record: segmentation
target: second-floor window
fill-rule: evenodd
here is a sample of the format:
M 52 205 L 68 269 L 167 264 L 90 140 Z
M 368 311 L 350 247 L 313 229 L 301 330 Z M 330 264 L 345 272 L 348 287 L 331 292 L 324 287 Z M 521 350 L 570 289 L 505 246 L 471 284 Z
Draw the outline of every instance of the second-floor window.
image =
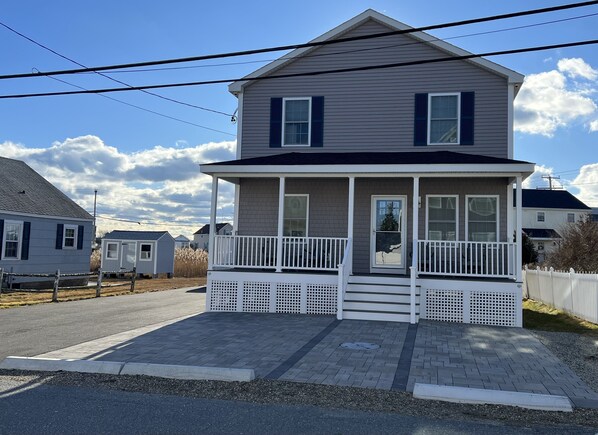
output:
M 429 144 L 459 144 L 459 124 L 460 94 L 454 93 L 452 94 L 429 94 Z
M 310 130 L 311 108 L 311 98 L 285 98 L 283 101 L 283 146 L 295 146 L 299 145 L 310 146 Z
M 568 213 L 567 216 L 567 222 L 570 223 L 574 223 L 575 221 L 575 214 L 573 213 Z
M 545 212 L 537 212 L 537 222 L 545 222 Z

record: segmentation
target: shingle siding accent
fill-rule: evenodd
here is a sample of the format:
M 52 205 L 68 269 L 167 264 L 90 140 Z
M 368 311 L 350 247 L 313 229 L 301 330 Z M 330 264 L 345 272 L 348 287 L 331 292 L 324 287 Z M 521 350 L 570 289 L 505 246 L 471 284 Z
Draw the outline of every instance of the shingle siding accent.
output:
M 310 148 L 310 152 L 351 151 L 435 151 L 443 149 L 461 151 L 458 145 L 419 147 L 413 146 L 414 110 L 413 102 L 415 93 L 452 92 L 474 91 L 476 100 L 475 115 L 475 144 L 467 148 L 469 153 L 507 158 L 507 111 L 508 107 L 507 80 L 465 61 L 308 77 L 289 78 L 254 82 L 245 89 L 243 101 L 243 124 L 241 158 L 293 151 L 293 147 L 269 148 L 270 98 L 275 97 L 294 97 L 320 95 L 325 96 L 326 106 L 324 121 L 325 138 L 322 148 Z M 406 35 L 350 42 L 315 49 L 318 55 L 348 50 L 392 46 L 363 52 L 299 58 L 278 71 L 288 73 L 380 64 L 430 58 L 444 57 L 449 55 L 424 44 L 416 43 Z M 369 21 L 342 36 L 353 36 L 383 32 L 389 29 L 375 21 Z

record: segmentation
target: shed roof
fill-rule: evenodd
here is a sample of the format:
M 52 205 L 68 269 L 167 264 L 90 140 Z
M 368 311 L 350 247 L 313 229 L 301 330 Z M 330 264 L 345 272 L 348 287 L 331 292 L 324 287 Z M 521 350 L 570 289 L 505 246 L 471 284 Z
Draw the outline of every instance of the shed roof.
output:
M 190 242 L 190 239 L 185 236 L 181 234 L 175 238 L 175 241 L 180 242 Z
M 524 208 L 557 209 L 580 210 L 586 210 L 591 211 L 591 208 L 585 204 L 568 191 L 564 190 L 530 189 L 522 189 L 522 205 Z M 513 196 L 513 205 L 516 206 L 516 189 Z
M 166 231 L 135 231 L 119 230 L 115 230 L 106 234 L 104 237 L 105 240 L 145 240 L 154 241 L 159 239 L 166 234 L 170 234 Z
M 92 216 L 25 163 L 23 161 L 0 157 L 0 211 L 47 216 L 72 218 L 88 220 L 93 220 Z

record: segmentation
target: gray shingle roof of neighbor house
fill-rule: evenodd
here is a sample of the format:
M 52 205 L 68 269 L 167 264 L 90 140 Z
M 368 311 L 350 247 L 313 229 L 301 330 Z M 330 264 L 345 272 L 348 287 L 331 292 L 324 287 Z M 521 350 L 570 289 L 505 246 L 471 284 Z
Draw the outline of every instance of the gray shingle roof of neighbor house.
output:
M 0 211 L 47 216 L 93 220 L 92 216 L 63 193 L 22 161 L 0 157 Z
M 183 235 L 180 235 L 175 238 L 175 241 L 180 242 L 190 242 L 190 239 Z
M 166 234 L 170 234 L 166 231 L 135 231 L 119 230 L 115 230 L 102 237 L 106 240 L 157 240 Z
M 210 224 L 207 224 L 205 225 L 193 234 L 209 234 L 209 232 Z M 216 230 L 217 232 L 221 230 L 224 226 L 228 224 L 229 223 L 217 223 L 216 226 Z
M 548 239 L 553 238 L 561 238 L 560 234 L 556 230 L 552 229 L 540 229 L 526 228 L 522 228 L 522 231 L 526 234 L 531 238 L 544 238 Z
M 592 209 L 569 192 L 565 190 L 529 189 L 522 189 L 522 206 L 525 208 L 538 208 L 580 210 L 590 210 Z M 516 189 L 513 196 L 513 205 L 516 206 Z

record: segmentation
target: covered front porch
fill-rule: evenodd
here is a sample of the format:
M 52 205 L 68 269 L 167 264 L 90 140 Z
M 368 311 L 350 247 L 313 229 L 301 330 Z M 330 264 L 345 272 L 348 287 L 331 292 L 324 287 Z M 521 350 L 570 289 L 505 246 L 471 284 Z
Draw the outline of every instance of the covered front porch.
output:
M 210 235 L 208 290 L 208 308 L 215 310 L 318 313 L 336 314 L 338 318 L 386 318 L 390 315 L 414 323 L 421 317 L 468 322 L 473 320 L 471 309 L 495 312 L 506 298 L 512 313 L 508 324 L 520 325 L 520 316 L 521 248 L 512 235 L 521 233 L 521 203 L 512 211 L 513 183 L 520 192 L 522 181 L 533 165 L 511 162 L 481 169 L 479 165 L 426 165 L 425 170 L 407 165 L 394 171 L 374 165 L 341 173 L 335 167 L 287 168 L 284 174 L 277 168 L 262 166 L 213 171 L 211 229 L 216 221 L 219 178 L 236 183 L 236 234 L 227 236 Z

